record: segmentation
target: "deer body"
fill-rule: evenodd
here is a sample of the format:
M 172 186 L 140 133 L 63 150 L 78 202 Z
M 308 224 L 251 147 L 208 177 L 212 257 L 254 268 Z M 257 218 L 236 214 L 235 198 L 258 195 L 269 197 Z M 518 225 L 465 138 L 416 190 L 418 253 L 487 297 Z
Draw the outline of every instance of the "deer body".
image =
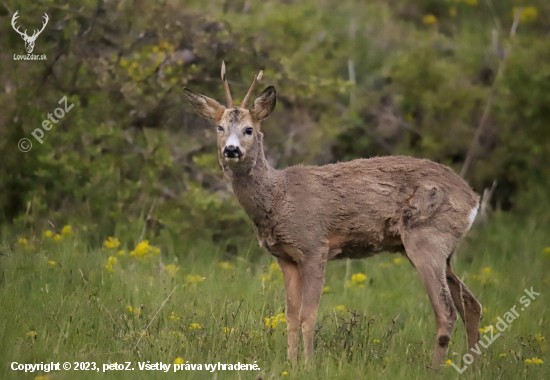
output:
M 312 166 L 296 166 L 283 170 L 271 169 L 266 162 L 250 171 L 258 174 L 255 181 L 250 179 L 256 177 L 248 172 L 240 175 L 229 168 L 225 168 L 237 198 L 255 224 L 260 245 L 268 249 L 278 244 L 290 244 L 304 251 L 313 244 L 312 240 L 319 244 L 324 242 L 329 248 L 326 259 L 357 258 L 366 257 L 381 251 L 403 251 L 401 235 L 408 229 L 425 221 L 440 232 L 454 236 L 457 243 L 469 227 L 469 215 L 477 207 L 478 197 L 452 170 L 431 161 L 407 157 L 392 156 L 357 160 L 318 167 Z
M 466 325 L 469 346 L 473 348 L 479 339 L 478 327 L 481 314 L 481 305 L 451 270 L 450 259 L 456 247 L 469 228 L 477 211 L 479 198 L 462 179 L 449 168 L 425 159 L 397 156 L 370 158 L 322 166 L 293 166 L 281 171 L 270 167 L 263 153 L 263 135 L 259 129 L 259 122 L 269 116 L 275 105 L 275 89 L 269 86 L 255 101 L 250 110 L 233 106 L 222 66 L 222 74 L 230 107 L 226 108 L 209 98 L 184 89 L 187 98 L 201 116 L 216 120 L 218 127 L 219 160 L 238 200 L 254 224 L 259 243 L 277 258 L 285 279 L 288 338 L 288 358 L 295 362 L 297 358 L 298 329 L 302 329 L 306 360 L 313 355 L 313 334 L 317 310 L 324 283 L 326 262 L 333 259 L 366 257 L 382 251 L 400 252 L 407 256 L 418 272 L 434 310 L 437 333 L 432 366 L 437 368 L 445 356 L 458 311 Z M 246 100 L 255 86 L 256 78 Z

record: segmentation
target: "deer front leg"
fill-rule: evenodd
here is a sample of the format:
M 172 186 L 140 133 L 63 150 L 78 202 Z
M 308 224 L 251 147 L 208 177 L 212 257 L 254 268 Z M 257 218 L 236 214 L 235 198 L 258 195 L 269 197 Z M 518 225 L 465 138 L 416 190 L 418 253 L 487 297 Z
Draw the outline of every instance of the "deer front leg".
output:
M 316 317 L 325 278 L 325 260 L 320 258 L 315 258 L 308 262 L 306 258 L 300 265 L 300 270 L 302 278 L 302 297 L 300 315 L 300 321 L 304 343 L 305 361 L 312 359 L 314 350 L 314 332 Z
M 297 264 L 293 261 L 279 258 L 278 263 L 282 271 L 285 283 L 286 297 L 285 307 L 287 324 L 288 342 L 287 357 L 294 365 L 297 361 L 297 352 L 298 336 L 300 324 L 300 312 L 302 296 L 302 279 Z

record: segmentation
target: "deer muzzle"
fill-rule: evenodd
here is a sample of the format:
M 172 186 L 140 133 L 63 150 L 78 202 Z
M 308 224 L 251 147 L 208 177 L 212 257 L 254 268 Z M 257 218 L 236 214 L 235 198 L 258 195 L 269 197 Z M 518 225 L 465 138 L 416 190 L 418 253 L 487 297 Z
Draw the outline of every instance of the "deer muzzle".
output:
M 224 154 L 225 158 L 230 159 L 235 159 L 239 160 L 243 155 L 243 154 L 241 150 L 238 146 L 230 145 L 224 147 Z

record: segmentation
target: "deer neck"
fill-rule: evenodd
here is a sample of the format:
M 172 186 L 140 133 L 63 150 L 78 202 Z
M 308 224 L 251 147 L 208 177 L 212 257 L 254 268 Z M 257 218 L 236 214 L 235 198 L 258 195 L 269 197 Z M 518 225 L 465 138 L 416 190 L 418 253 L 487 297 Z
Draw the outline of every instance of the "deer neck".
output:
M 269 216 L 274 206 L 277 197 L 275 192 L 280 191 L 276 185 L 276 180 L 278 171 L 270 166 L 265 157 L 263 146 L 263 135 L 260 133 L 253 151 L 245 161 L 236 165 L 232 165 L 221 160 L 222 166 L 224 173 L 231 183 L 233 191 L 239 202 L 253 221 L 258 225 Z

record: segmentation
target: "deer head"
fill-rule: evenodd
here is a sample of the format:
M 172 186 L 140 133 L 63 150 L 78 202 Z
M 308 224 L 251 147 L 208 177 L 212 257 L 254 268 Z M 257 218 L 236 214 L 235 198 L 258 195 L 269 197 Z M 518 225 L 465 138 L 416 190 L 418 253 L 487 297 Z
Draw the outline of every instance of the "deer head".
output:
M 263 135 L 260 130 L 260 122 L 268 117 L 274 109 L 276 104 L 276 92 L 273 86 L 267 87 L 254 101 L 250 108 L 245 107 L 263 74 L 263 70 L 255 77 L 249 90 L 240 106 L 234 106 L 226 76 L 225 64 L 222 63 L 221 75 L 225 90 L 227 103 L 226 108 L 213 99 L 184 88 L 184 94 L 186 98 L 198 114 L 207 119 L 215 120 L 217 127 L 217 141 L 220 163 L 225 167 L 224 163 L 231 165 L 241 165 L 245 163 L 255 162 L 258 154 L 261 150 L 262 139 Z
M 32 36 L 28 36 L 26 32 L 21 32 L 17 26 L 16 28 L 16 20 L 19 16 L 18 15 L 18 11 L 16 11 L 12 18 L 11 24 L 13 28 L 17 33 L 21 35 L 21 36 L 25 42 L 25 46 L 26 50 L 29 54 L 32 53 L 37 38 L 45 28 L 47 24 L 49 19 L 46 13 L 44 16 L 45 20 L 42 27 L 41 31 L 34 31 Z

